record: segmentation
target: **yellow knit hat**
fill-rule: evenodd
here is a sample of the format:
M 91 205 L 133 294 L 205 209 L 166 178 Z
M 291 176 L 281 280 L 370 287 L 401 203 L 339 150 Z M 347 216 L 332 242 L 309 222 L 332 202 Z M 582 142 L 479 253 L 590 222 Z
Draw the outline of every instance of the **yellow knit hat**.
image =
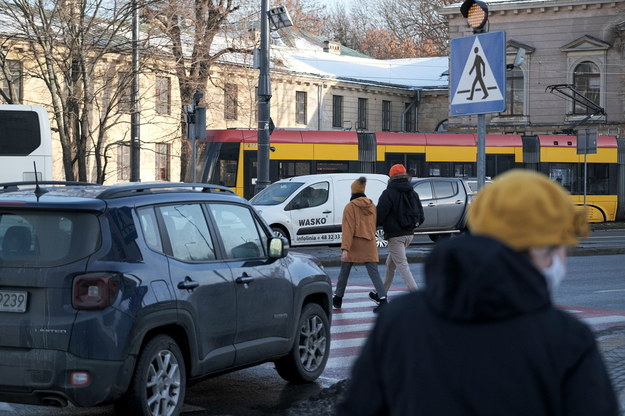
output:
M 353 182 L 351 186 L 351 190 L 352 194 L 361 193 L 365 193 L 366 183 L 367 179 L 364 176 L 357 179 Z
M 517 250 L 523 250 L 531 247 L 542 246 L 577 245 L 577 237 L 589 235 L 585 211 L 580 207 L 576 207 L 567 192 L 560 186 L 541 173 L 522 169 L 513 169 L 497 177 L 493 182 L 480 190 L 470 206 L 468 218 L 468 227 L 474 234 L 489 236 L 497 239 Z

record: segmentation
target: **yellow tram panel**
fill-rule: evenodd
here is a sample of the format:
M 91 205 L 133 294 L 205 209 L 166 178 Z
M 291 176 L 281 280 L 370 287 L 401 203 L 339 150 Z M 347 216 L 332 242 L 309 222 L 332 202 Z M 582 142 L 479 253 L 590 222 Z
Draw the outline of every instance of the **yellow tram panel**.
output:
M 426 150 L 426 161 L 431 162 L 446 162 L 450 161 L 457 162 L 476 162 L 477 156 L 476 147 L 470 146 L 428 146 Z
M 308 159 L 315 160 L 348 160 L 357 161 L 359 156 L 358 145 L 350 144 L 314 144 L 313 155 Z
M 588 154 L 586 159 L 588 163 L 616 163 L 617 159 L 617 148 L 605 148 L 601 149 L 598 149 L 598 152 L 594 154 Z M 578 154 L 579 158 L 578 162 L 583 163 L 584 161 L 584 155 L 579 155 Z
M 615 221 L 618 203 L 617 195 L 586 195 L 586 202 L 587 218 L 589 222 Z M 580 207 L 584 205 L 584 195 L 572 195 L 571 197 L 576 205 Z
M 281 160 L 313 160 L 314 156 L 315 144 L 291 143 L 272 143 L 271 146 L 275 148 L 275 151 L 270 152 L 270 159 Z

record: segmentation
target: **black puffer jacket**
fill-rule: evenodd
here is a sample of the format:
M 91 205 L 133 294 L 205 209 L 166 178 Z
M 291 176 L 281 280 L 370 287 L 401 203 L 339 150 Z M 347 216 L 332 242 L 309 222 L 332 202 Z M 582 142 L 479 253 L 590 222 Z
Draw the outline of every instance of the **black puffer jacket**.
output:
M 337 410 L 338 416 L 399 415 L 559 416 L 568 415 L 617 416 L 619 411 L 615 395 L 591 330 L 577 319 L 552 305 L 544 277 L 525 256 L 490 238 L 467 236 L 451 240 L 435 248 L 425 263 L 426 289 L 399 297 L 382 310 L 353 370 L 350 388 Z
M 418 224 L 419 226 L 423 221 L 423 209 L 419 197 L 414 190 L 409 175 L 395 175 L 389 182 L 387 187 L 382 193 L 378 201 L 377 208 L 377 216 L 378 226 L 382 226 L 386 239 L 397 236 L 410 235 L 414 233 L 414 227 L 402 227 L 399 222 L 398 208 L 403 197 L 403 194 L 410 194 L 410 197 L 414 198 L 421 214 L 421 218 Z

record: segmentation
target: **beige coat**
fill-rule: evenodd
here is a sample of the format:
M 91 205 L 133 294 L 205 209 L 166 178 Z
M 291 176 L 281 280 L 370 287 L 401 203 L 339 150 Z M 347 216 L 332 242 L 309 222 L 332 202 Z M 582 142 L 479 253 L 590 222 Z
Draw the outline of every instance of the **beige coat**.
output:
M 375 204 L 369 198 L 363 197 L 359 197 L 349 202 L 344 209 L 342 223 L 342 239 L 341 250 L 348 250 L 348 261 L 354 263 L 375 262 L 379 261 L 375 235 L 376 231 L 376 221 L 377 217 Z

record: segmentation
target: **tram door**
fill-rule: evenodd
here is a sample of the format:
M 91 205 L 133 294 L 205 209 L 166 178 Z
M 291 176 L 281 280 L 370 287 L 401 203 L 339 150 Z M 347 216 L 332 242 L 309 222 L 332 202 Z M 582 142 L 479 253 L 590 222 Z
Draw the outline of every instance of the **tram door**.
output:
M 386 153 L 385 157 L 386 163 L 386 175 L 393 164 L 403 164 L 410 175 L 414 177 L 421 177 L 428 176 L 425 167 L 425 154 L 419 153 Z
M 257 178 L 257 151 L 247 150 L 244 152 L 243 175 L 243 186 L 244 198 L 249 199 L 253 197 Z

